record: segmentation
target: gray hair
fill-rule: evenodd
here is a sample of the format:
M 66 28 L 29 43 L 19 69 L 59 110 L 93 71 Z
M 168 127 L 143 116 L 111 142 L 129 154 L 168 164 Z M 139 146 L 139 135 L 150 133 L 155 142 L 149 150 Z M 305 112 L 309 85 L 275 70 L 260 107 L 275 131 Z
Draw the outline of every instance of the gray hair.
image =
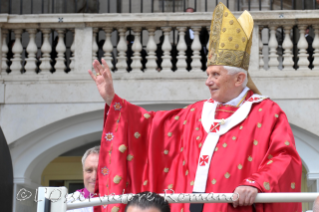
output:
M 245 78 L 244 82 L 243 83 L 243 87 L 247 87 L 246 86 L 248 82 L 247 71 L 241 68 L 229 66 L 223 66 L 228 72 L 229 75 L 233 75 L 239 73 L 244 73 L 246 77 Z
M 97 146 L 93 147 L 87 150 L 86 151 L 83 156 L 82 159 L 82 166 L 84 166 L 85 161 L 90 154 L 97 154 L 99 155 L 100 150 L 100 146 Z

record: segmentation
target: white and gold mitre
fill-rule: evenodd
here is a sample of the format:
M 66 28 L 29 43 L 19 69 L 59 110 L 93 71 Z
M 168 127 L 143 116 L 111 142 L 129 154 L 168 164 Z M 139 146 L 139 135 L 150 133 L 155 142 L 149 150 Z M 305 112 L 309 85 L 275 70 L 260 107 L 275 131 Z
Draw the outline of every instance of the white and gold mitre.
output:
M 241 16 L 237 19 L 223 3 L 219 3 L 214 10 L 213 17 L 210 30 L 209 47 L 209 51 L 207 61 L 207 66 L 212 66 L 216 65 L 225 66 L 231 66 L 241 68 L 248 72 L 250 56 L 251 47 L 252 43 L 252 33 L 254 25 L 254 22 L 252 17 L 248 11 L 244 11 Z M 248 82 L 247 86 L 255 93 L 259 93 L 257 88 L 252 81 L 248 73 Z

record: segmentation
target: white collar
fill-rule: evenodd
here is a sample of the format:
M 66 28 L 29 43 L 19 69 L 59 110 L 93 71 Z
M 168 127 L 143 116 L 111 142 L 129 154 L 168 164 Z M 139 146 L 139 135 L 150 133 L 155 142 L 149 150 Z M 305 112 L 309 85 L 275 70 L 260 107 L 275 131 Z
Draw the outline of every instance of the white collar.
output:
M 305 34 L 305 38 L 306 37 L 310 34 Z
M 221 103 L 217 102 L 220 104 L 226 105 L 237 106 L 242 99 L 243 99 L 245 95 L 249 90 L 248 86 L 247 88 L 246 86 L 241 93 L 235 98 L 225 103 Z M 243 103 L 242 101 L 241 105 Z

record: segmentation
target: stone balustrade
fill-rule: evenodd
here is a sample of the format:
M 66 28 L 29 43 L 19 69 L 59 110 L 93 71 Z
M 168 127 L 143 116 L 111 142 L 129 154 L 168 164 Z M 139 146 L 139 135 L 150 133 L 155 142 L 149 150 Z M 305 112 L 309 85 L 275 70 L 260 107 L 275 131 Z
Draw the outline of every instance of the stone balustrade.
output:
M 187 56 L 191 57 L 190 72 L 196 73 L 204 71 L 208 43 L 199 40 L 202 28 L 207 28 L 209 32 L 212 13 L 155 13 L 153 14 L 55 14 L 33 15 L 0 15 L 2 43 L 1 52 L 1 77 L 7 77 L 11 78 L 18 75 L 40 75 L 61 75 L 85 73 L 90 68 L 93 60 L 103 57 L 111 68 L 117 74 L 124 74 L 128 72 L 128 65 L 132 66 L 131 71 L 135 73 L 142 72 L 146 73 L 157 72 L 163 73 L 182 72 L 187 72 Z M 250 72 L 263 71 L 319 71 L 319 14 L 315 11 L 271 11 L 261 12 L 251 11 L 255 21 L 255 25 L 250 67 Z M 314 37 L 313 47 L 314 51 L 313 58 L 313 69 L 309 68 L 308 44 L 305 37 L 305 30 L 308 26 L 312 26 Z M 131 49 L 131 62 L 129 65 L 127 55 L 128 45 L 126 37 L 129 33 L 134 35 L 134 40 Z M 194 36 L 192 44 L 188 47 L 184 37 L 188 28 L 193 31 Z M 8 35 L 14 40 L 13 46 L 8 46 Z M 98 43 L 102 36 L 104 40 L 104 45 L 99 47 Z M 162 50 L 162 55 L 157 55 L 156 51 L 159 46 Z M 174 44 L 177 52 L 174 56 L 171 53 Z M 160 71 L 157 62 L 161 58 L 162 62 Z M 158 43 L 162 34 L 163 40 L 161 47 Z M 140 52 L 144 49 L 147 54 L 143 56 Z M 8 57 L 8 52 L 12 52 L 12 58 Z M 146 61 L 143 69 L 142 58 Z M 241 12 L 233 12 L 237 17 Z M 186 51 L 191 48 L 191 55 Z M 53 44 L 54 36 L 57 43 Z M 97 52 L 103 51 L 102 55 Z M 203 54 L 202 49 L 206 49 Z

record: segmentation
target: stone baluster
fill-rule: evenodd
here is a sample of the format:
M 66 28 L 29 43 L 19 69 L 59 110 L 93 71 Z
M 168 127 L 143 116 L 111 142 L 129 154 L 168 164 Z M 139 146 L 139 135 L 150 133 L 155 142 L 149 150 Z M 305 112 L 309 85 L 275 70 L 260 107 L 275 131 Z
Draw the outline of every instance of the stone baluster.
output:
M 44 38 L 43 43 L 41 49 L 41 50 L 43 54 L 41 59 L 39 60 L 41 61 L 40 68 L 41 71 L 40 74 L 43 74 L 51 71 L 52 67 L 50 62 L 51 62 L 50 54 L 52 50 L 52 48 L 49 41 L 49 35 L 51 31 L 50 29 L 42 29 L 43 37 Z
M 315 35 L 313 43 L 314 52 L 313 56 L 314 56 L 313 66 L 315 67 L 311 70 L 315 71 L 319 71 L 319 25 L 315 25 L 313 26 L 315 33 Z
M 172 65 L 170 52 L 172 48 L 170 41 L 170 37 L 171 27 L 162 27 L 162 29 L 164 32 L 164 41 L 162 45 L 163 54 L 162 59 L 162 71 L 160 72 L 171 72 Z
M 272 25 L 271 27 L 270 25 L 270 31 L 269 48 L 270 48 L 269 59 L 268 66 L 269 64 L 269 71 L 277 71 L 278 69 L 279 62 L 278 59 L 277 51 L 278 43 L 276 37 L 276 32 L 277 26 Z
M 177 62 L 176 67 L 177 65 L 177 70 L 186 70 L 187 66 L 186 60 L 186 56 L 185 51 L 187 50 L 187 46 L 184 38 L 185 34 L 185 31 L 188 29 L 185 27 L 178 27 L 179 37 L 179 41 L 177 46 L 178 54 L 177 58 Z
M 157 67 L 156 59 L 157 59 L 155 52 L 157 48 L 157 46 L 154 37 L 155 31 L 156 29 L 152 27 L 150 28 L 148 28 L 149 37 L 148 42 L 146 47 L 148 56 L 147 57 L 146 70 L 143 71 L 155 71 Z
M 124 72 L 126 72 L 127 67 L 126 56 L 127 45 L 125 40 L 125 34 L 126 30 L 123 28 L 119 28 L 118 31 L 120 35 L 120 39 L 117 46 L 118 53 L 119 51 L 118 55 L 117 59 L 118 59 L 116 66 L 119 73 Z
M 298 56 L 299 58 L 298 63 L 298 67 L 299 65 L 298 71 L 306 71 L 311 70 L 307 67 L 309 66 L 308 53 L 307 54 L 308 43 L 305 37 L 305 30 L 307 27 L 307 25 L 299 25 L 300 37 L 297 46 L 299 50 Z
M 263 52 L 263 48 L 262 33 L 263 27 L 261 26 L 259 26 L 259 70 L 264 70 L 264 65 Z
M 73 29 L 69 30 L 73 33 L 73 41 L 71 47 L 70 46 L 71 54 L 69 68 L 70 68 L 70 72 L 73 72 L 75 69 L 75 59 L 74 55 L 75 51 L 75 30 Z
M 196 27 L 192 27 L 192 29 L 194 32 L 194 39 L 192 43 L 191 47 L 193 51 L 192 61 L 191 65 L 193 73 L 194 71 L 199 72 L 203 71 L 201 69 L 202 65 L 200 59 L 201 59 L 200 52 L 201 48 L 201 44 L 199 38 L 199 32 L 201 29 L 201 27 L 197 26 Z
M 98 28 L 93 28 L 93 32 L 92 43 L 92 63 L 96 60 L 98 59 L 97 56 L 98 47 L 96 39 L 98 30 Z
M 104 59 L 108 65 L 111 71 L 113 68 L 113 63 L 112 65 L 113 56 L 112 58 L 113 44 L 112 46 L 111 38 L 112 28 L 106 27 L 108 28 L 104 28 L 105 33 L 106 37 L 105 42 L 103 46 L 104 55 Z
M 63 29 L 57 29 L 58 35 L 58 43 L 56 47 L 57 54 L 56 63 L 54 67 L 56 71 L 55 73 L 60 74 L 66 73 L 65 72 L 66 68 L 64 54 L 66 50 L 66 47 L 64 41 L 64 34 L 65 30 Z
M 26 49 L 26 50 L 28 54 L 28 58 L 26 60 L 25 58 L 26 62 L 25 68 L 26 72 L 25 74 L 35 74 L 36 72 L 37 67 L 36 62 L 37 61 L 36 57 L 37 49 L 38 51 L 37 46 L 35 42 L 35 34 L 37 33 L 37 29 L 28 29 L 29 37 L 30 37 L 28 45 Z
M 135 37 L 134 42 L 132 46 L 133 54 L 131 68 L 132 66 L 132 71 L 140 71 L 142 67 L 140 52 L 142 50 L 142 46 L 140 40 L 140 34 L 141 28 L 137 27 L 134 27 L 133 29 Z
M 290 33 L 292 28 L 292 26 L 284 26 L 284 30 L 285 36 L 282 46 L 284 50 L 283 61 L 283 67 L 284 65 L 283 71 L 294 71 L 293 65 L 294 66 L 293 56 L 292 52 L 293 44 L 290 37 Z
M 21 55 L 23 51 L 23 47 L 21 41 L 21 39 L 22 29 L 16 29 L 14 30 L 15 38 L 15 42 L 13 46 L 12 51 L 14 54 L 13 58 L 11 59 L 12 63 L 10 67 L 11 71 L 10 75 L 11 74 L 21 74 L 22 64 L 21 64 L 22 62 Z
M 2 52 L 2 61 L 0 73 L 1 75 L 1 72 L 6 72 L 7 68 L 8 70 L 7 58 L 7 54 L 9 50 L 6 42 L 6 37 L 8 33 L 8 30 L 6 29 L 2 29 L 2 48 L 1 46 Z

